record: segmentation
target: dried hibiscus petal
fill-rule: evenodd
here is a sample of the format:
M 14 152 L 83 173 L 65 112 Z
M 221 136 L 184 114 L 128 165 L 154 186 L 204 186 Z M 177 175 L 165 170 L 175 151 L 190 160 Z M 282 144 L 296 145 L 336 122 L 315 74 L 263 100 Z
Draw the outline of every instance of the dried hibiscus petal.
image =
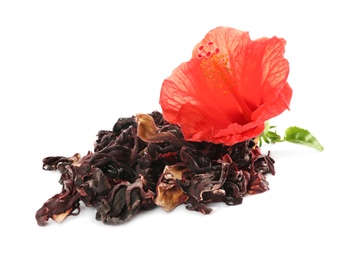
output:
M 61 177 L 60 182 L 63 184 L 62 191 L 46 201 L 40 209 L 36 213 L 36 218 L 38 225 L 43 226 L 47 223 L 48 219 L 51 218 L 57 222 L 61 222 L 70 215 L 75 214 L 74 211 L 78 210 L 79 213 L 79 203 L 80 195 L 77 191 L 74 184 L 74 175 L 71 168 L 68 163 L 61 163 L 57 166 L 61 173 Z
M 247 192 L 248 184 L 250 180 L 250 173 L 245 170 L 239 170 L 237 165 L 227 153 L 221 160 L 228 166 L 228 172 L 225 183 L 223 184 L 223 188 L 226 193 L 226 199 L 225 201 L 227 205 L 236 205 L 242 203 L 242 198 Z
M 140 176 L 135 182 L 131 184 L 127 182 L 123 182 L 117 185 L 112 189 L 108 195 L 108 198 L 103 198 L 101 206 L 97 209 L 96 219 L 101 221 L 107 224 L 117 224 L 122 223 L 128 220 L 142 208 L 151 208 L 153 205 L 153 193 L 145 187 L 146 183 L 144 178 Z
M 184 171 L 187 171 L 187 168 L 183 167 L 179 167 L 182 165 L 175 165 L 171 166 L 166 166 L 158 181 L 156 189 L 156 193 L 155 204 L 164 208 L 165 211 L 170 211 L 179 205 L 187 201 L 189 197 L 178 184 L 176 181 L 182 179 L 182 175 Z
M 250 194 L 254 194 L 261 193 L 265 191 L 269 190 L 268 182 L 266 181 L 266 177 L 262 174 L 261 173 L 253 172 L 250 176 L 251 179 L 248 185 L 248 193 Z

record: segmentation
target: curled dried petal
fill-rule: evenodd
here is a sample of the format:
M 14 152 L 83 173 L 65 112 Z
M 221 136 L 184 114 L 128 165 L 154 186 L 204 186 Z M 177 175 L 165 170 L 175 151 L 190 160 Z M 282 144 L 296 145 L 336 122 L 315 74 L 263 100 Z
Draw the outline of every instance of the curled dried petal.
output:
M 248 185 L 248 193 L 251 194 L 256 194 L 264 192 L 268 190 L 269 190 L 269 185 L 267 181 L 266 182 L 266 178 L 263 174 L 254 172 L 254 173 L 251 174 L 251 179 Z
M 167 141 L 176 142 L 178 141 L 175 135 L 169 132 L 159 132 L 159 128 L 156 125 L 153 118 L 150 115 L 146 114 L 138 114 L 136 115 L 136 119 L 138 126 L 137 133 L 138 137 L 142 139 L 143 141 L 151 143 L 162 142 Z
M 59 163 L 68 163 L 72 164 L 77 163 L 80 159 L 81 157 L 79 153 L 75 153 L 72 157 L 56 156 L 50 156 L 43 159 L 43 169 L 45 170 L 54 171 L 52 170 L 57 170 L 57 167 Z
M 79 213 L 79 202 L 80 194 L 75 192 L 75 195 L 70 195 L 67 191 L 63 191 L 63 192 L 55 195 L 43 204 L 43 206 L 37 211 L 35 216 L 37 221 L 38 225 L 42 226 L 46 225 L 47 221 L 51 218 L 57 222 L 62 222 L 66 218 L 71 215 L 76 215 L 76 213 L 72 213 L 77 209 Z
M 265 174 L 270 173 L 275 176 L 274 161 L 270 156 L 270 153 L 267 154 L 269 155 L 264 155 L 260 154 L 254 157 L 252 161 L 253 169 L 253 171 L 258 172 Z
M 176 179 L 182 179 L 182 172 L 189 170 L 186 168 L 181 168 L 180 165 L 175 165 L 173 166 L 166 166 L 163 173 L 160 177 L 157 185 L 156 190 L 155 204 L 162 207 L 166 211 L 170 211 L 179 205 L 187 201 L 189 197 L 177 183 Z
M 197 201 L 195 198 L 191 197 L 188 202 L 186 208 L 187 210 L 200 212 L 201 213 L 205 215 L 210 214 L 212 212 L 212 208 L 207 207 L 207 205 L 205 203 Z
M 247 193 L 247 189 L 248 183 L 250 179 L 250 176 L 248 172 L 243 170 L 239 170 L 237 165 L 231 158 L 227 153 L 222 159 L 222 161 L 224 161 L 229 164 L 229 168 L 227 176 L 226 181 L 223 185 L 223 187 L 226 192 L 226 201 L 225 199 L 226 204 L 230 205 L 234 205 L 241 204 L 242 202 L 242 197 Z
M 46 202 L 43 207 L 42 207 L 36 212 L 36 216 L 37 224 L 40 226 L 45 226 L 50 218 L 51 218 L 57 223 L 61 222 L 69 216 L 79 214 L 80 209 L 79 206 L 79 200 L 75 199 L 74 201 L 70 201 L 62 203 L 55 203 L 58 202 L 55 197 L 53 197 Z M 75 210 L 78 210 L 78 212 L 74 213 Z
M 145 180 L 141 175 L 133 184 L 124 181 L 114 187 L 109 193 L 107 197 L 102 199 L 101 205 L 97 209 L 96 219 L 101 221 L 106 224 L 111 224 L 116 225 L 127 221 L 133 217 L 141 208 L 147 209 L 154 205 L 153 200 L 153 193 L 147 189 Z

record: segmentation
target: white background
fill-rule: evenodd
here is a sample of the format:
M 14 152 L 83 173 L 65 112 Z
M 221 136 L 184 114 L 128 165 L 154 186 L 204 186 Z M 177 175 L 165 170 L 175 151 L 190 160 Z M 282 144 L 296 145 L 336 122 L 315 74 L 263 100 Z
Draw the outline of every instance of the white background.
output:
M 354 123 L 357 111 L 354 90 L 356 86 L 356 10 L 352 1 L 226 1 L 154 1 L 5 1 L 0 1 L 0 111 L 1 115 L 0 222 L 0 249 L 1 259 L 18 259 L 22 255 L 29 259 L 136 259 L 311 259 L 357 259 L 356 188 L 357 179 Z M 35 213 L 47 199 L 60 191 L 59 173 L 42 171 L 42 158 L 52 155 L 70 156 L 77 152 L 83 154 L 92 149 L 98 130 L 110 130 L 118 118 L 160 109 L 158 101 L 162 82 L 181 63 L 190 59 L 192 50 L 208 31 L 219 26 L 227 26 L 250 32 L 251 38 L 279 36 L 286 39 L 286 57 L 290 63 L 289 82 L 294 92 L 290 109 L 271 121 L 282 134 L 287 126 L 296 125 L 310 130 L 326 148 L 322 153 L 309 148 L 291 144 L 264 145 L 265 154 L 269 149 L 276 162 L 276 176 L 269 175 L 270 190 L 262 194 L 246 197 L 241 205 L 233 207 L 214 203 L 212 215 L 205 215 L 188 211 L 182 206 L 167 214 L 160 208 L 138 215 L 122 226 L 107 226 L 95 219 L 95 209 L 83 207 L 80 216 L 67 218 L 61 225 L 50 220 L 46 227 L 36 226 Z

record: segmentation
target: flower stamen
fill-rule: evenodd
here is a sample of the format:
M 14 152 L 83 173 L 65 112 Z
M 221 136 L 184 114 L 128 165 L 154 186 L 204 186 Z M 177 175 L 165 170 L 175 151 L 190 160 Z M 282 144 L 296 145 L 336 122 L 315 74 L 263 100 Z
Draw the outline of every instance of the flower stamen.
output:
M 205 45 L 200 45 L 198 49 L 198 51 L 197 58 L 199 59 L 208 58 L 214 54 L 216 53 L 217 55 L 220 51 L 220 49 L 219 48 L 214 46 L 214 42 L 211 41 L 207 43 L 205 47 Z M 205 48 L 206 46 L 207 50 Z

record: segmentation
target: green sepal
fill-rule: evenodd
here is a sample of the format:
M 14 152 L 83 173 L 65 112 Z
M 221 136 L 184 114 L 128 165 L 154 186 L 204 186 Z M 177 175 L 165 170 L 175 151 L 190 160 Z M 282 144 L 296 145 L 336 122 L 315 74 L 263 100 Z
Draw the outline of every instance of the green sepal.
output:
M 287 141 L 293 143 L 300 144 L 313 148 L 317 149 L 319 151 L 323 151 L 323 147 L 317 139 L 307 130 L 295 126 L 293 127 L 289 127 L 285 132 L 284 139 L 282 140 Z
M 280 135 L 275 132 L 270 131 L 266 134 L 267 138 L 271 141 L 270 142 L 274 144 L 274 143 L 279 142 L 283 142 L 283 140 L 282 140 Z
M 275 132 L 277 131 L 270 131 L 271 129 L 277 127 L 275 126 L 270 126 L 269 121 L 266 121 L 265 123 L 265 127 L 263 132 L 259 137 L 259 146 L 261 146 L 263 141 L 264 141 L 268 144 L 272 143 L 273 144 L 277 142 L 281 142 L 285 141 L 281 138 L 282 137 Z

